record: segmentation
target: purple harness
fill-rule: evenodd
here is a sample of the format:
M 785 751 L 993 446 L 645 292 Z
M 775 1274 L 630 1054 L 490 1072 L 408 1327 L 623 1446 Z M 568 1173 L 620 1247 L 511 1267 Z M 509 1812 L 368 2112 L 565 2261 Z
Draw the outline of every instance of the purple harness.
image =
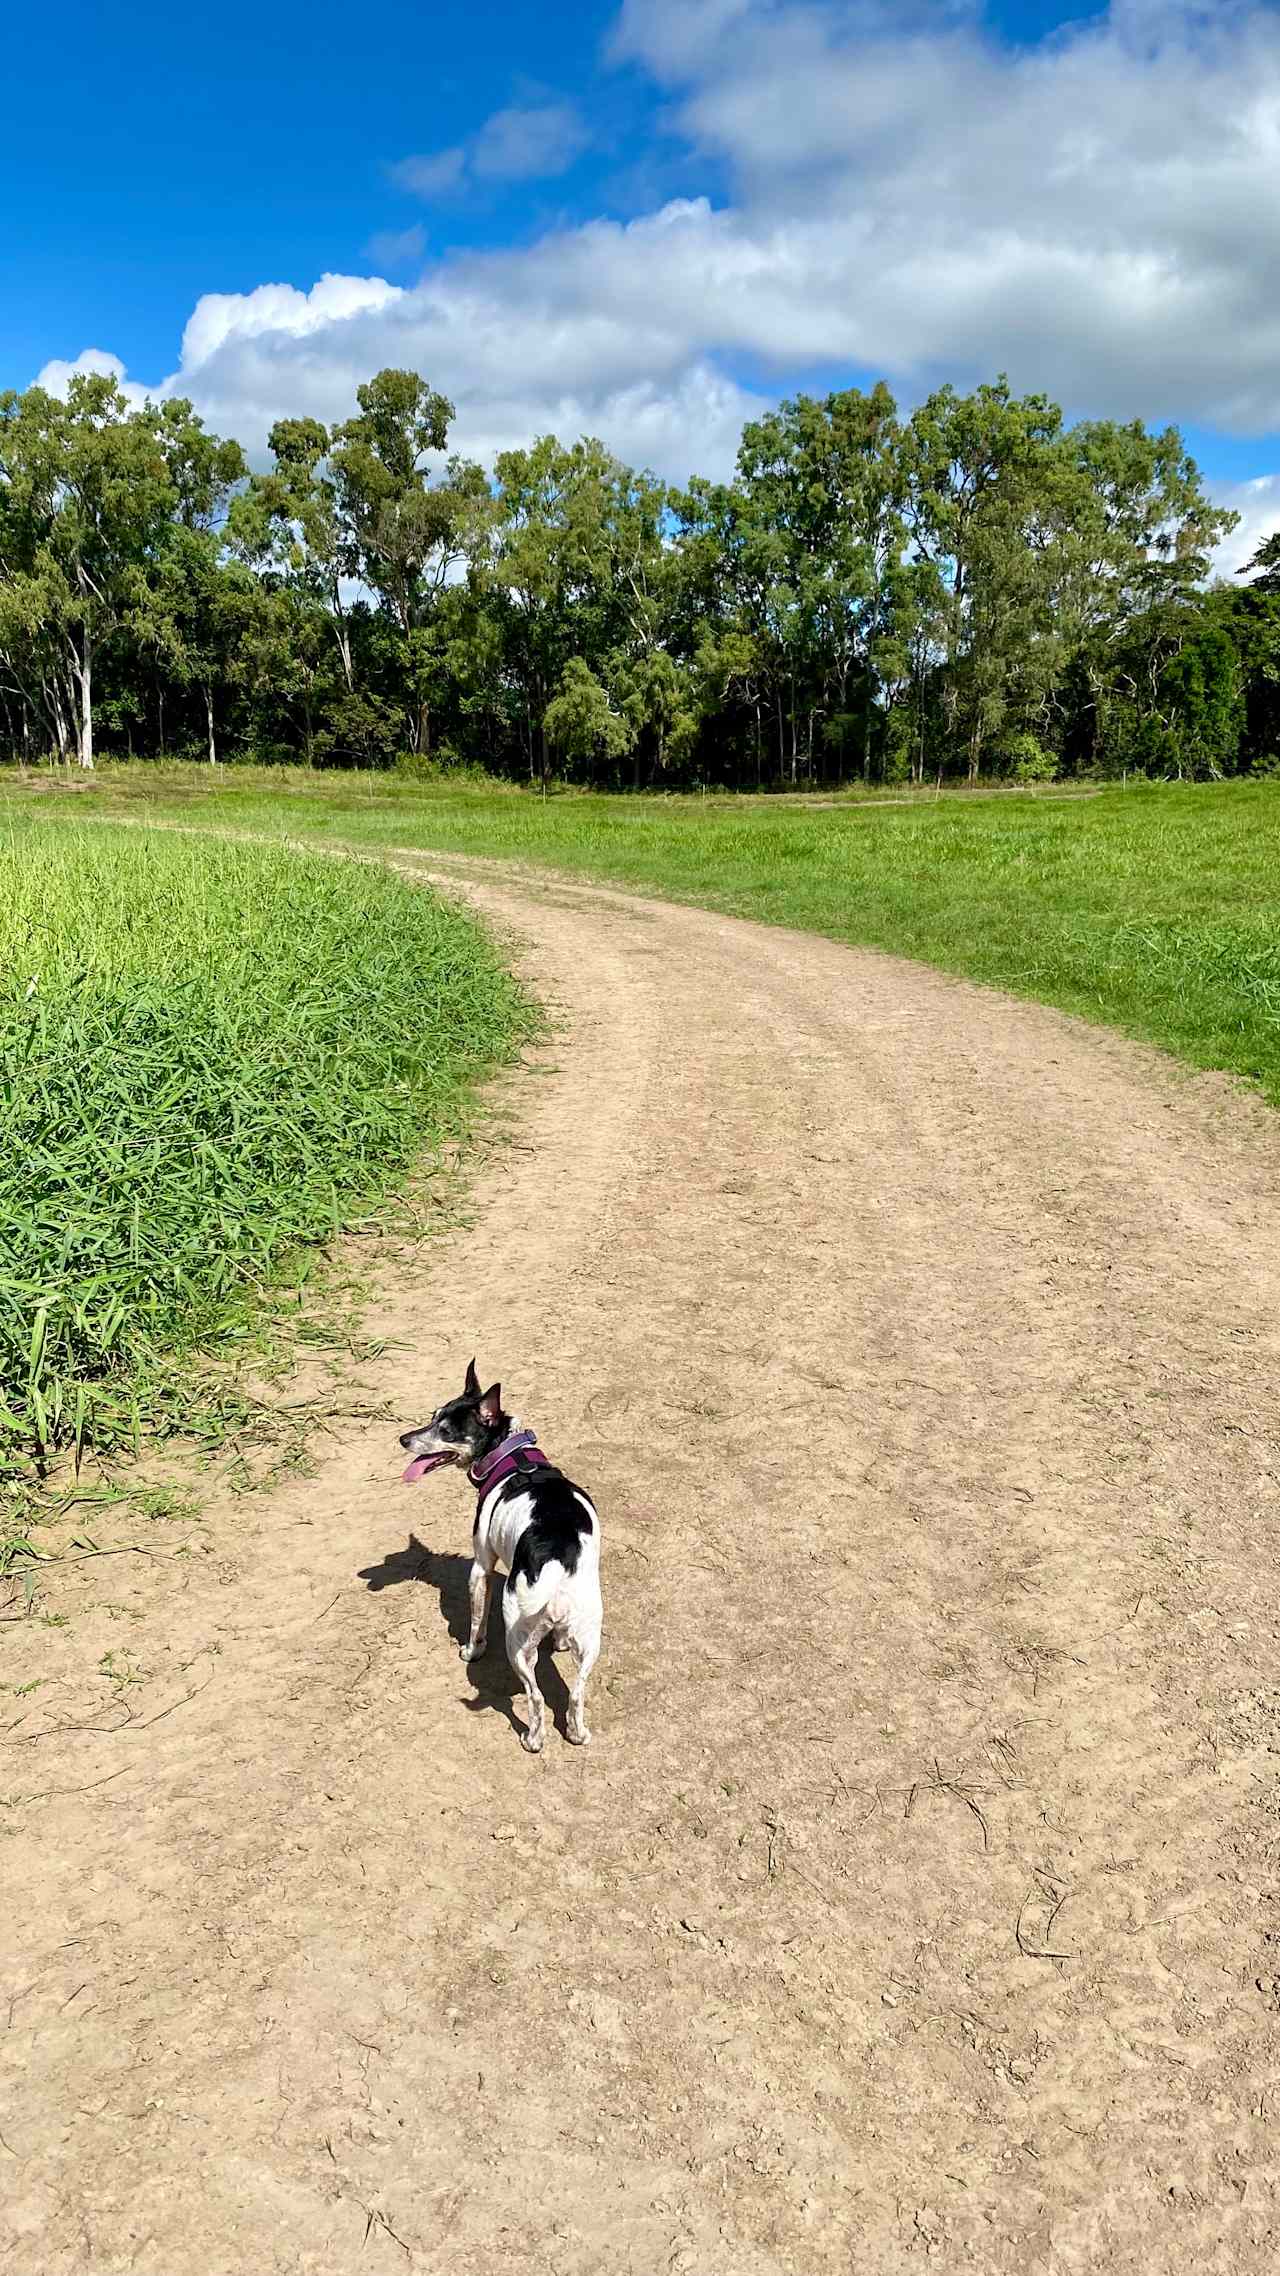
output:
M 495 1487 L 503 1483 L 523 1464 L 552 1467 L 549 1458 L 537 1447 L 535 1434 L 529 1431 L 521 1431 L 510 1435 L 486 1456 L 469 1468 L 467 1477 L 478 1490 L 477 1521 L 485 1499 Z

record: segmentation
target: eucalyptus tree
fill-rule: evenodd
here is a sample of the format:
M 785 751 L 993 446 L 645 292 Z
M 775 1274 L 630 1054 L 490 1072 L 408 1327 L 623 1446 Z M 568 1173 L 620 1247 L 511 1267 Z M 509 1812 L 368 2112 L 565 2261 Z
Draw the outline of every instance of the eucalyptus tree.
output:
M 127 618 L 132 635 L 155 654 L 177 687 L 197 690 L 203 712 L 205 752 L 210 764 L 218 759 L 217 715 L 247 683 L 246 667 L 254 629 L 270 597 L 242 562 L 224 560 L 221 542 L 215 531 L 179 521 L 167 528 Z
M 547 744 L 569 762 L 581 765 L 589 774 L 600 761 L 607 765 L 623 758 L 633 746 L 637 730 L 583 657 L 573 656 L 566 662 L 557 692 L 547 705 L 542 719 Z
M 1140 421 L 1080 423 L 1062 435 L 1045 488 L 1045 508 L 1039 528 L 1051 584 L 1054 626 L 1058 637 L 1057 674 L 1064 687 L 1079 681 L 1087 711 L 1078 753 L 1087 763 L 1100 753 L 1110 712 L 1141 697 L 1141 682 L 1132 676 L 1136 626 L 1156 680 L 1197 620 L 1213 549 L 1235 524 L 1237 516 L 1207 499 L 1200 472 L 1175 428 L 1152 434 Z
M 976 779 L 984 754 L 1016 715 L 1037 706 L 1053 676 L 1052 587 L 1042 551 L 1031 541 L 1062 426 L 1062 412 L 1043 395 L 1015 398 L 1004 376 L 964 397 L 948 385 L 929 396 L 908 421 L 901 444 L 908 536 L 913 557 L 932 568 L 937 598 L 936 630 L 948 729 L 965 752 L 969 779 Z
M 589 438 L 568 445 L 548 436 L 500 456 L 491 477 L 449 452 L 452 405 L 417 374 L 387 369 L 363 384 L 347 420 L 281 419 L 271 431 L 271 465 L 246 480 L 238 446 L 214 438 L 181 400 L 132 407 L 109 377 L 77 376 L 64 400 L 38 388 L 0 398 L 0 748 L 93 761 L 97 726 L 111 744 L 371 765 L 463 759 L 547 780 L 552 758 L 596 781 L 784 779 L 1065 768 L 1209 772 L 1275 763 L 1280 745 L 1280 536 L 1263 541 L 1240 589 L 1205 589 L 1213 550 L 1232 518 L 1212 503 L 1177 431 L 1091 420 L 1071 427 L 1043 396 L 1015 397 L 1004 379 L 966 396 L 941 388 L 902 423 L 886 387 L 796 396 L 745 428 L 732 482 L 696 479 L 677 495 Z
M 778 552 L 752 512 L 741 485 L 696 477 L 670 501 L 675 528 L 669 590 L 674 644 L 693 664 L 705 711 L 722 732 L 727 718 L 742 717 L 753 755 L 756 787 L 765 780 L 766 719 L 780 775 L 786 763 L 785 691 L 787 670 L 786 605 L 789 598 L 776 579 Z
M 103 643 L 138 602 L 154 559 L 172 525 L 211 530 L 244 463 L 237 444 L 215 442 L 185 400 L 132 409 L 112 377 L 77 373 L 64 400 L 39 387 L 0 396 L 0 638 L 7 670 L 36 708 L 50 721 L 60 751 L 72 746 L 82 768 L 94 766 L 94 667 Z
M 397 629 L 401 645 L 409 746 L 423 757 L 429 754 L 431 712 L 440 688 L 446 643 L 435 620 L 441 595 L 478 558 L 492 510 L 491 490 L 481 467 L 455 456 L 442 465 L 454 406 L 417 373 L 386 368 L 357 389 L 358 414 L 331 430 L 328 461 L 336 504 L 344 571 L 374 595 Z
M 342 521 L 334 480 L 328 466 L 329 431 L 318 419 L 296 418 L 276 421 L 267 437 L 274 464 L 268 473 L 254 473 L 245 489 L 231 502 L 227 534 L 237 550 L 274 589 L 289 589 L 293 622 L 299 623 L 304 609 L 322 616 L 332 634 L 348 693 L 355 687 L 347 585 L 348 539 Z
M 646 717 L 644 691 L 659 684 L 645 664 L 659 642 L 664 584 L 663 527 L 666 492 L 653 476 L 627 468 L 592 437 L 568 447 L 545 435 L 527 449 L 501 453 L 496 461 L 490 542 L 482 575 L 484 586 L 504 597 L 508 667 L 518 687 L 528 770 L 546 781 L 552 744 L 547 706 L 564 698 L 586 718 L 586 685 L 575 675 L 566 688 L 565 671 L 570 662 L 584 662 L 604 694 L 611 717 L 622 717 L 619 701 L 606 688 L 610 677 L 629 680 L 633 725 L 659 733 L 659 711 Z M 620 735 L 612 730 L 591 746 L 615 759 L 621 755 Z
M 1280 597 L 1280 528 L 1263 540 L 1241 573 L 1252 580 L 1252 590 L 1256 593 Z
M 860 706 L 861 771 L 869 777 L 884 646 L 896 633 L 897 571 L 905 541 L 897 408 L 882 382 L 868 394 L 853 388 L 818 398 L 801 394 L 744 429 L 738 455 L 735 489 L 740 500 L 741 554 L 750 584 L 767 595 L 765 607 L 779 652 L 786 660 L 794 780 L 798 749 L 797 706 L 804 713 L 806 754 L 811 767 L 815 716 L 827 722 L 827 741 L 839 747 L 856 697 Z

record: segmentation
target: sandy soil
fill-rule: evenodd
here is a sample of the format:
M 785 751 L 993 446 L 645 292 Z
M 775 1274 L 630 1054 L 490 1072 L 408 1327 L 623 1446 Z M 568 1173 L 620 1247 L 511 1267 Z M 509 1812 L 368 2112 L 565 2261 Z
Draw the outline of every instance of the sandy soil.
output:
M 209 1555 L 65 1568 L 66 1627 L 7 1626 L 3 1700 L 0 2239 L 8 2276 L 295 2276 L 318 2271 L 744 2276 L 780 2271 L 1272 2271 L 1280 2253 L 1280 1669 L 1277 1646 L 1279 1126 L 1251 1102 L 1115 1038 L 883 957 L 621 896 L 433 862 L 508 932 L 565 1029 L 516 1084 L 521 1141 L 484 1170 L 475 1224 L 372 1294 L 369 1327 L 394 1341 L 363 1382 L 406 1425 L 455 1385 L 474 1350 L 549 1448 L 594 1491 L 604 1517 L 606 1633 L 586 1749 L 522 1753 L 499 1637 L 473 1683 L 458 1659 L 471 1502 L 447 1476 L 402 1490 L 393 1428 L 350 1420 L 317 1446 L 315 1478 L 213 1511 Z

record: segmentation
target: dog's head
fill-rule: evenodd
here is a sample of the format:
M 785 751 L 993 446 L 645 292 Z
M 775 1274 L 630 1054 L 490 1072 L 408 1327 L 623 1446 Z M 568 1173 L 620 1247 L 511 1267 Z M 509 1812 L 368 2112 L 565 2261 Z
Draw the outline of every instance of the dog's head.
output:
M 463 1393 L 439 1407 L 426 1424 L 401 1436 L 399 1444 L 412 1456 L 403 1474 L 403 1482 L 416 1483 L 431 1471 L 446 1464 L 469 1468 L 505 1436 L 511 1421 L 501 1407 L 501 1385 L 496 1383 L 482 1393 L 474 1361 L 469 1364 Z

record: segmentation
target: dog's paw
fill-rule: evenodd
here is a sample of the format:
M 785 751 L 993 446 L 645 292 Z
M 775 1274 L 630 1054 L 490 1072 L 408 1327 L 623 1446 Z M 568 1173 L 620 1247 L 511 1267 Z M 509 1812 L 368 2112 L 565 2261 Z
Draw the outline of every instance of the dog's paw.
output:
M 535 1734 L 528 1731 L 521 1731 L 521 1743 L 526 1752 L 536 1755 L 543 1751 L 544 1741 L 541 1731 Z
M 566 1729 L 566 1737 L 569 1744 L 576 1746 L 584 1746 L 590 1743 L 592 1734 L 585 1726 L 576 1730 L 570 1727 Z
M 483 1639 L 474 1648 L 469 1645 L 460 1646 L 460 1658 L 464 1664 L 470 1664 L 482 1657 L 485 1647 Z

